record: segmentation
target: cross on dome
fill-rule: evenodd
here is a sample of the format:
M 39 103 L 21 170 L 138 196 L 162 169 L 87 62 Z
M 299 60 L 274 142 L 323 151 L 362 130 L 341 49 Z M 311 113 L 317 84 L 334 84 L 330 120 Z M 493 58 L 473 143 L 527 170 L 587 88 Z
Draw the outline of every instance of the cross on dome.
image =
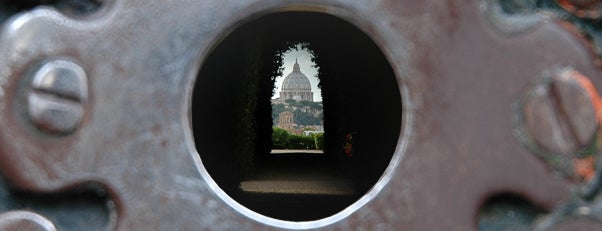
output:
M 297 58 L 293 67 L 293 72 L 299 72 L 300 74 L 300 67 L 298 63 Z

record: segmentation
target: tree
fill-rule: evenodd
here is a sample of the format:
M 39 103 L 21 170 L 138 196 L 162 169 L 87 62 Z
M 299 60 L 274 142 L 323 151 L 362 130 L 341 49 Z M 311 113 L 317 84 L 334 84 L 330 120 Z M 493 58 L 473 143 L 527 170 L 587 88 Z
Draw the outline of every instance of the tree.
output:
M 309 107 L 314 110 L 321 110 L 319 111 L 323 110 L 323 107 L 321 103 L 319 102 L 309 102 Z
M 285 111 L 285 105 L 281 104 L 272 104 L 272 118 L 273 124 L 277 124 L 278 122 L 279 114 Z
M 286 99 L 285 101 L 288 105 L 292 105 L 291 106 L 296 104 L 297 101 L 293 99 Z
M 273 131 L 272 136 L 272 147 L 275 149 L 287 149 L 288 144 L 289 140 L 289 134 L 286 130 L 276 127 L 272 127 Z
M 308 107 L 310 106 L 312 102 L 311 101 L 303 100 L 301 101 L 299 101 L 298 104 L 300 107 Z
M 273 131 L 272 137 L 273 149 L 304 149 L 308 150 L 313 149 L 321 149 L 322 146 L 318 146 L 323 144 L 323 136 L 318 136 L 317 134 L 313 134 L 309 136 L 303 136 L 292 134 L 285 130 L 277 127 L 272 127 Z
M 294 111 L 294 119 L 297 124 L 300 125 L 306 126 L 311 125 L 317 125 L 321 123 L 320 118 L 316 117 L 311 113 L 302 111 L 298 109 Z

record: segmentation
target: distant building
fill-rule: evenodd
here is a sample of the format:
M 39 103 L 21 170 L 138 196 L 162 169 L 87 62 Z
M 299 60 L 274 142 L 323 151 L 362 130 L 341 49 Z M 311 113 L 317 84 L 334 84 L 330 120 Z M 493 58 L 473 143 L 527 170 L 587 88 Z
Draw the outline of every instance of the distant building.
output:
M 298 62 L 296 61 L 293 67 L 293 70 L 284 80 L 281 88 L 279 100 L 283 102 L 288 99 L 293 99 L 297 101 L 305 100 L 313 102 L 313 93 L 311 89 L 311 85 L 309 80 L 300 70 Z
M 279 114 L 278 122 L 277 127 L 288 130 L 295 129 L 296 125 L 294 121 L 294 115 L 292 112 L 288 111 L 284 111 Z

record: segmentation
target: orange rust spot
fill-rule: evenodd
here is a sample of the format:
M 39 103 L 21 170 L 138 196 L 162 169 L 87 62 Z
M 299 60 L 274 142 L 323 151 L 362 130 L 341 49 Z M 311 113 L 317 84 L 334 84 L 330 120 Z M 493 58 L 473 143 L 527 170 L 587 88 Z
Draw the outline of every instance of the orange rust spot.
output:
M 585 90 L 589 96 L 592 101 L 595 111 L 597 120 L 599 124 L 602 123 L 602 101 L 594 85 L 588 77 L 576 71 L 572 71 L 572 73 L 571 73 L 580 84 Z
M 573 159 L 574 173 L 586 181 L 588 181 L 594 177 L 595 171 L 595 157 L 593 156 L 589 156 L 584 158 Z
M 569 12 L 574 13 L 576 10 L 575 6 L 570 2 L 567 0 L 558 0 L 557 2 L 559 6 L 560 6 Z

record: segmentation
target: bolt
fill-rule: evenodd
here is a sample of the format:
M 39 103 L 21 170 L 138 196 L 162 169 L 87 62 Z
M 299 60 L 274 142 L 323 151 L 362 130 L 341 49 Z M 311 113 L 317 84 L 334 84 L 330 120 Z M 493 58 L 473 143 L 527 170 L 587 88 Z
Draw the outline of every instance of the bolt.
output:
M 87 76 L 83 69 L 78 65 L 70 61 L 64 60 L 53 60 L 44 63 L 34 73 L 32 85 L 32 90 L 28 96 L 28 109 L 29 115 L 32 121 L 38 128 L 47 132 L 59 134 L 65 134 L 73 132 L 79 125 L 83 119 L 84 109 L 83 105 L 87 99 Z
M 5 230 L 9 231 L 18 230 L 27 230 L 52 231 L 56 231 L 56 227 L 51 221 L 44 217 L 38 214 L 32 212 L 26 211 L 11 211 L 0 214 L 0 230 Z
M 599 97 L 593 84 L 586 76 L 570 68 L 563 68 L 544 73 L 543 81 L 536 85 L 528 94 L 523 109 L 524 117 L 527 130 L 539 146 L 552 152 L 558 153 L 573 154 L 585 148 L 593 142 L 598 130 L 598 115 L 601 108 Z

